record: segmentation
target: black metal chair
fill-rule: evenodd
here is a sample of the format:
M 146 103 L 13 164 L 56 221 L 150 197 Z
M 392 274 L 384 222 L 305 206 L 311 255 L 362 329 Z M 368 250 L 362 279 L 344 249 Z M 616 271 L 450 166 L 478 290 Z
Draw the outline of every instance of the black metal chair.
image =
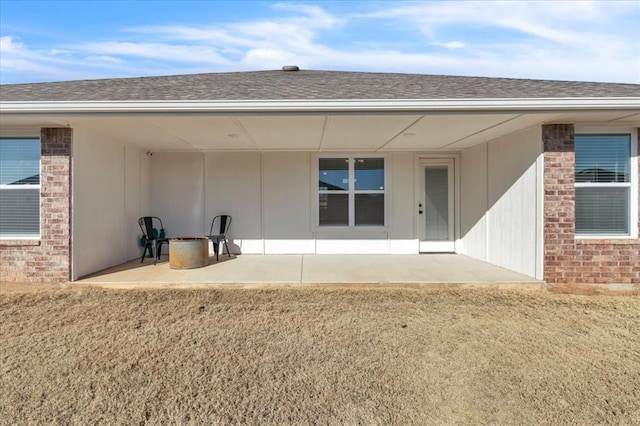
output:
M 144 245 L 143 254 L 140 262 L 143 263 L 148 250 L 150 250 L 150 256 L 153 256 L 154 260 L 154 265 L 156 265 L 158 259 L 160 258 L 161 254 L 162 244 L 169 243 L 169 239 L 165 237 L 165 231 L 161 219 L 157 217 L 148 216 L 139 218 L 138 223 L 143 235 L 143 243 Z
M 225 248 L 229 257 L 230 253 L 228 247 L 227 234 L 231 224 L 232 218 L 228 215 L 219 215 L 214 217 L 211 224 L 210 232 L 208 236 L 209 240 L 212 241 L 217 262 L 219 258 L 219 253 L 220 245 L 224 243 Z

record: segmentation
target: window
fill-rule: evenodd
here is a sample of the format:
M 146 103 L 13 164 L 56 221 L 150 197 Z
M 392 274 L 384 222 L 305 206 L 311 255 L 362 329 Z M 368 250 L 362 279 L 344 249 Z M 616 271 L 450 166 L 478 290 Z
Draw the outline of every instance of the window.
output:
M 604 134 L 600 135 L 575 135 L 575 219 L 576 235 L 583 236 L 631 236 L 631 189 L 632 185 L 631 172 L 631 136 L 627 134 Z
M 319 226 L 385 226 L 385 186 L 384 157 L 328 157 L 319 159 L 318 166 L 318 202 Z
M 40 230 L 40 141 L 36 139 L 0 139 L 0 237 L 7 238 L 39 238 Z

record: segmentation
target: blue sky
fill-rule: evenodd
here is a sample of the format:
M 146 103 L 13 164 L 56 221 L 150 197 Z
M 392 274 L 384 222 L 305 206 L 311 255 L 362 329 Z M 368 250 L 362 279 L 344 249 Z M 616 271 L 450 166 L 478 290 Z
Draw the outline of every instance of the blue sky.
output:
M 287 64 L 295 64 L 304 69 L 368 71 L 640 83 L 640 1 L 413 1 L 320 1 L 298 2 L 242 1 L 116 1 L 0 0 L 0 82 L 12 83 L 252 70 L 278 69 Z

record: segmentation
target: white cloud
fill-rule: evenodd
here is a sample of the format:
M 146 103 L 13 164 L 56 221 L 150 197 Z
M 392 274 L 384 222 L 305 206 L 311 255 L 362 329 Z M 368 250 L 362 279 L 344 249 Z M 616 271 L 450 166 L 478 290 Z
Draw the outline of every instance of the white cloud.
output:
M 451 41 L 449 42 L 432 42 L 431 44 L 435 46 L 444 47 L 448 49 L 458 49 L 463 48 L 467 45 L 465 43 L 458 41 Z
M 319 6 L 313 6 L 301 4 L 287 3 L 277 3 L 272 6 L 276 9 L 291 11 L 299 14 L 296 16 L 284 19 L 299 25 L 308 27 L 329 29 L 340 23 L 341 19 L 331 15 Z
M 525 34 L 557 42 L 581 42 L 583 34 L 591 34 L 587 28 L 606 26 L 609 31 L 615 30 L 616 18 L 632 12 L 640 12 L 640 3 L 608 1 L 599 2 L 585 1 L 559 1 L 549 2 L 527 1 L 455 1 L 435 2 L 416 2 L 401 6 L 377 11 L 369 14 L 359 15 L 359 19 L 396 20 L 419 29 L 428 35 L 432 35 L 442 29 L 454 25 L 461 27 L 472 25 L 489 29 L 495 28 L 510 29 Z
M 71 52 L 67 51 L 68 50 L 54 49 L 50 49 L 52 50 L 48 51 L 48 54 L 52 56 L 67 56 L 71 55 Z
M 462 65 L 456 73 L 474 73 L 480 75 L 607 81 L 623 81 L 640 83 L 640 46 L 638 42 L 637 29 L 640 24 L 640 2 L 604 1 L 561 1 L 547 2 L 525 1 L 495 1 L 487 2 L 467 1 L 413 2 L 357 16 L 360 20 L 390 23 L 398 27 L 411 28 L 422 33 L 432 45 L 447 47 L 446 43 L 440 42 L 441 34 L 455 33 L 458 42 L 463 43 L 466 48 L 456 57 Z M 501 32 L 501 42 L 489 41 L 494 32 Z
M 204 46 L 184 45 L 164 43 L 142 43 L 120 42 L 100 42 L 96 43 L 89 43 L 78 45 L 78 50 L 94 53 L 98 55 L 106 55 L 125 56 L 149 59 L 156 59 L 171 62 L 194 62 L 212 64 L 225 64 L 227 61 L 219 55 L 216 49 Z
M 134 65 L 106 55 L 91 55 L 85 56 L 74 50 L 66 50 L 64 55 L 54 49 L 39 51 L 30 48 L 15 37 L 3 35 L 0 39 L 0 83 L 4 84 L 34 81 L 52 81 L 94 78 L 106 78 L 116 76 L 145 75 L 149 71 L 146 65 Z
M 4 79 L 3 77 L 8 74 L 15 74 L 19 75 L 32 74 L 37 74 L 47 76 L 57 75 L 61 67 L 65 62 L 63 59 L 57 58 L 53 55 L 49 56 L 31 50 L 16 38 L 11 36 L 2 36 L 0 39 L 0 78 Z
M 304 61 L 297 60 L 300 56 L 296 57 L 283 50 L 258 48 L 260 49 L 251 49 L 247 51 L 242 60 L 244 67 L 242 68 L 277 69 L 285 64 L 294 63 L 300 66 L 304 67 Z
M 87 62 L 88 61 L 97 62 L 116 63 L 120 63 L 124 62 L 120 59 L 112 56 L 102 55 L 95 55 L 86 57 Z
M 316 5 L 278 3 L 272 6 L 280 15 L 276 18 L 247 20 L 207 26 L 187 24 L 146 26 L 124 29 L 107 40 L 91 40 L 73 45 L 48 46 L 47 50 L 32 49 L 11 36 L 2 37 L 0 70 L 4 81 L 24 78 L 23 68 L 42 80 L 72 78 L 264 69 L 277 69 L 286 64 L 297 64 L 304 68 L 449 74 L 579 80 L 640 82 L 640 48 L 635 28 L 640 24 L 640 2 L 513 2 L 435 1 L 401 3 L 372 3 L 377 9 L 366 14 L 342 13 L 338 16 Z M 364 27 L 369 28 L 369 33 L 359 32 Z

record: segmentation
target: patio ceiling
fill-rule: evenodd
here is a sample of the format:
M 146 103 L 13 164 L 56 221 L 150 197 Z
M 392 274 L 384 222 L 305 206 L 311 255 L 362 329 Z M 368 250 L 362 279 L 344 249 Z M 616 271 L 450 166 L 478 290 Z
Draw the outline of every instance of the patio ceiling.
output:
M 3 129 L 25 129 L 43 126 L 67 126 L 101 134 L 101 138 L 134 144 L 143 149 L 162 151 L 310 151 L 318 152 L 343 151 L 369 152 L 431 150 L 461 150 L 533 125 L 548 123 L 582 123 L 636 127 L 640 126 L 640 111 L 636 110 L 598 112 L 489 112 L 369 113 L 253 113 L 226 114 L 194 113 L 135 114 L 3 115 L 1 121 Z

